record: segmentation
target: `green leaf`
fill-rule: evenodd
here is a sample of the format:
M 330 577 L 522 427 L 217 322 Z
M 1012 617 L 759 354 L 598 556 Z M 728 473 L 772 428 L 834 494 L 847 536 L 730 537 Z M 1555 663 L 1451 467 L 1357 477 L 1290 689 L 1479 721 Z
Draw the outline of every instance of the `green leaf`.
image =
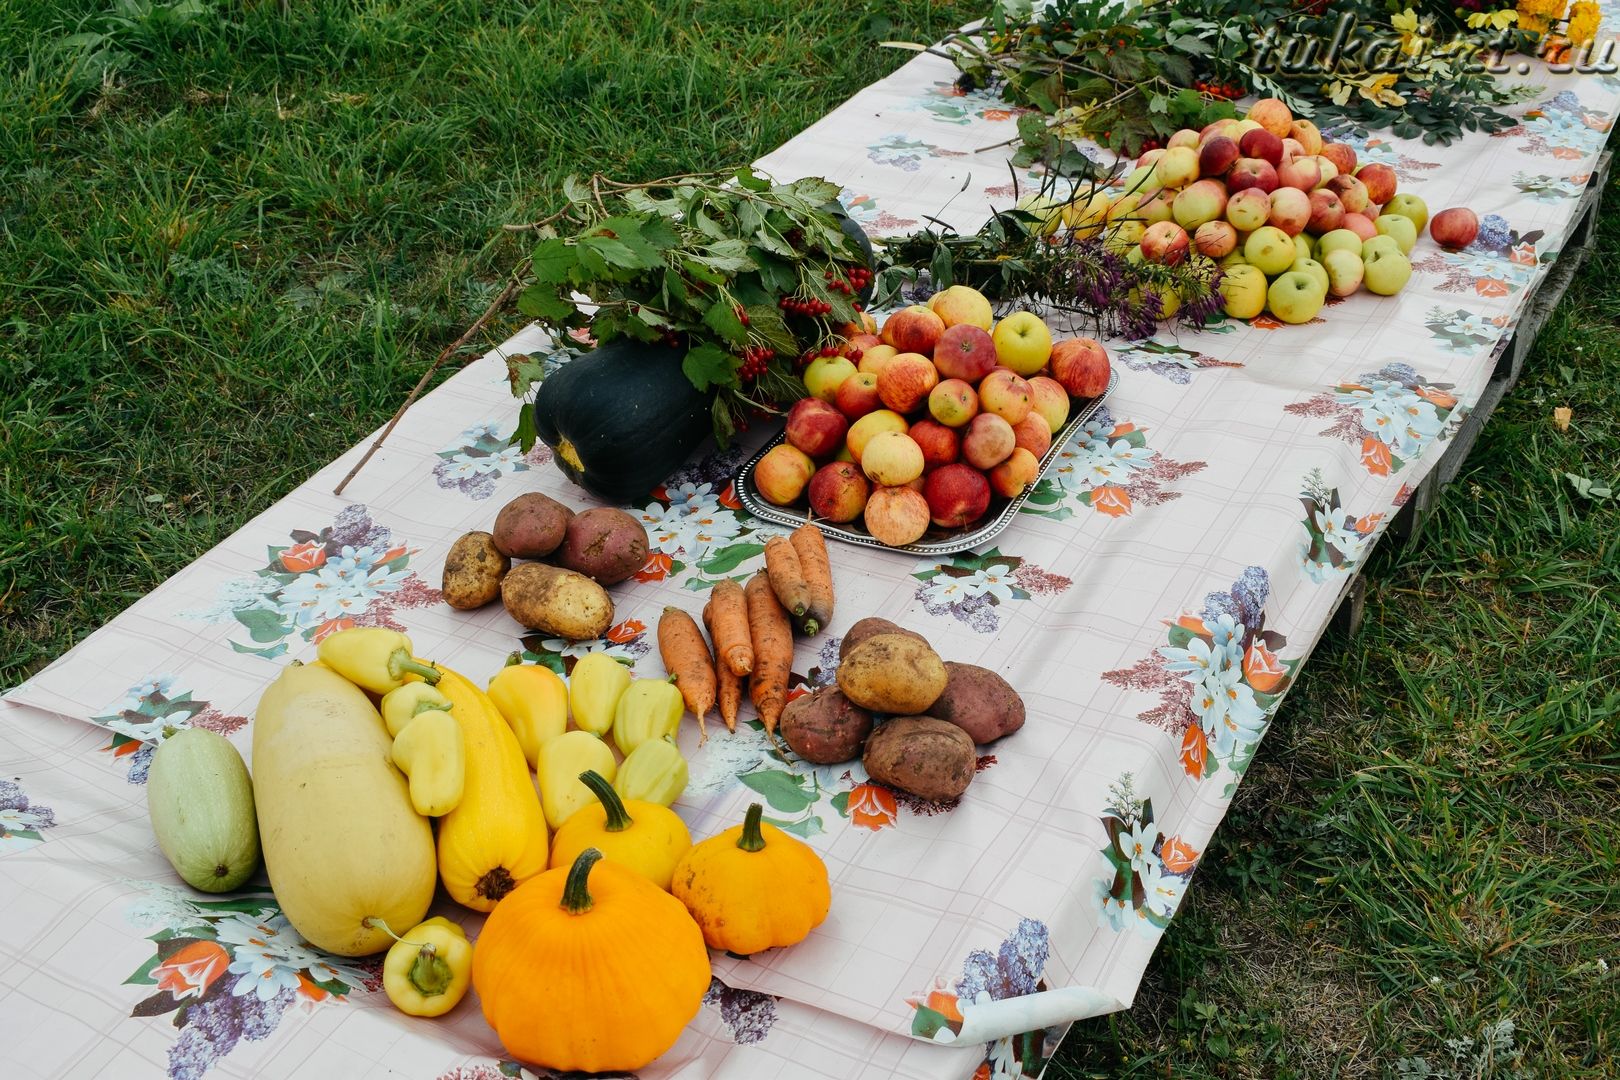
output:
M 805 790 L 803 778 L 783 770 L 760 770 L 742 774 L 738 778 L 744 784 L 761 795 L 772 808 L 782 813 L 799 814 L 815 802 L 814 793 Z
M 586 251 L 596 252 L 605 264 L 612 267 L 631 270 L 648 268 L 651 264 L 623 240 L 601 236 L 588 236 L 581 239 L 578 244 L 582 261 Z
M 517 305 L 519 312 L 527 316 L 547 322 L 558 323 L 577 313 L 577 309 L 573 302 L 559 295 L 555 287 L 539 285 L 531 285 L 519 294 Z
M 583 203 L 592 200 L 592 193 L 588 184 L 577 176 L 572 174 L 564 178 L 562 185 L 564 197 L 574 203 Z
M 831 798 L 830 803 L 836 812 L 845 817 L 849 816 L 848 805 L 850 794 L 847 790 L 838 793 Z
M 723 297 L 709 306 L 703 317 L 703 323 L 718 334 L 723 340 L 736 345 L 746 344 L 747 338 L 747 331 L 738 317 L 734 304 L 729 298 Z
M 938 243 L 935 247 L 930 263 L 930 275 L 933 287 L 937 290 L 946 288 L 954 284 L 952 254 L 950 248 L 942 243 Z
M 758 556 L 763 553 L 764 545 L 745 541 L 724 546 L 699 562 L 698 567 L 705 575 L 713 577 L 721 576 L 728 573 L 743 563 Z
M 261 643 L 269 643 L 278 641 L 288 635 L 291 631 L 283 616 L 278 612 L 262 609 L 241 609 L 233 613 L 237 621 L 247 628 L 253 641 Z
M 641 237 L 650 246 L 662 252 L 680 245 L 680 237 L 670 222 L 658 215 L 644 220 L 641 226 Z
M 523 452 L 527 453 L 534 445 L 537 440 L 537 434 L 532 403 L 520 406 L 518 423 L 512 441 L 516 443 Z
M 928 1007 L 919 1005 L 915 1007 L 911 1028 L 911 1034 L 916 1037 L 931 1040 L 940 1030 L 948 1028 L 949 1022 L 943 1014 Z
M 1168 629 L 1168 642 L 1170 647 L 1185 649 L 1195 636 L 1188 628 L 1176 624 Z
M 706 391 L 717 385 L 727 385 L 735 382 L 737 370 L 740 366 L 740 359 L 711 343 L 705 343 L 687 353 L 682 364 L 683 372 L 697 390 Z
M 746 310 L 750 320 L 749 330 L 780 355 L 786 356 L 796 351 L 797 345 L 794 338 L 788 328 L 779 308 L 771 304 L 749 305 Z
M 751 166 L 746 165 L 737 170 L 735 177 L 738 183 L 743 189 L 753 192 L 768 192 L 772 186 L 770 182 L 754 173 Z
M 1613 489 L 1609 484 L 1596 482 L 1587 477 L 1565 472 L 1564 476 L 1580 497 L 1595 500 L 1604 500 L 1612 497 Z
M 785 832 L 807 839 L 825 831 L 820 816 L 810 816 L 792 820 L 787 820 L 763 816 L 763 820 L 781 829 Z
M 578 264 L 577 256 L 571 245 L 559 238 L 551 238 L 538 244 L 531 256 L 531 271 L 539 284 L 561 284 L 565 282 Z

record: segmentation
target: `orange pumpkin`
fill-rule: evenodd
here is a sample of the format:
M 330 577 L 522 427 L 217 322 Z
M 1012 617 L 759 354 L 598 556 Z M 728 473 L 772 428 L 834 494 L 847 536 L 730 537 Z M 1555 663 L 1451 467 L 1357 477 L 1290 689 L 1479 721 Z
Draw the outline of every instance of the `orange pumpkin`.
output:
M 611 863 L 598 863 L 603 853 L 589 847 L 569 867 L 550 870 L 521 884 L 495 907 L 475 945 L 472 975 L 485 1017 L 508 1051 L 521 1060 L 559 1071 L 633 1071 L 644 1066 L 669 1049 L 698 1010 L 712 978 L 709 957 L 700 931 L 681 903 L 637 873 Z
M 676 867 L 670 890 L 687 907 L 710 947 L 742 955 L 797 943 L 825 919 L 830 907 L 830 885 L 826 866 L 810 846 L 771 825 L 762 823 L 762 805 L 755 802 L 747 811 L 745 822 L 693 846 Z

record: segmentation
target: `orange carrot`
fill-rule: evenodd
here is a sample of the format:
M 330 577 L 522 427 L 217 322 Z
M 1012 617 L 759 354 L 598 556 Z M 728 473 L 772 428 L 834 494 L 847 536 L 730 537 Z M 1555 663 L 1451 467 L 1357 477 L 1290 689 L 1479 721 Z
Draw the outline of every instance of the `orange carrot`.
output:
M 773 739 L 777 723 L 785 707 L 793 654 L 792 628 L 786 611 L 777 599 L 766 572 L 760 571 L 747 583 L 745 594 L 755 660 L 750 680 L 750 697 L 767 732 Z
M 784 608 L 794 617 L 803 616 L 808 608 L 810 598 L 809 589 L 800 565 L 800 560 L 794 546 L 786 537 L 774 536 L 767 541 L 764 550 L 767 574 L 774 592 Z
M 666 606 L 658 626 L 658 644 L 665 668 L 674 678 L 688 709 L 697 717 L 700 727 L 700 744 L 707 740 L 706 715 L 714 706 L 717 690 L 716 678 L 712 658 L 702 632 L 688 613 L 678 607 Z
M 742 676 L 735 675 L 724 662 L 717 662 L 715 667 L 718 683 L 718 701 L 720 713 L 729 731 L 735 732 L 737 718 L 742 692 Z M 712 639 L 714 631 L 712 616 L 712 602 L 705 604 L 703 611 L 703 621 Z
M 790 541 L 796 553 L 809 596 L 809 602 L 799 626 L 807 636 L 814 636 L 830 624 L 834 607 L 834 591 L 829 557 L 823 533 L 816 525 L 807 523 L 791 533 Z
M 711 632 L 714 642 L 715 654 L 734 675 L 740 677 L 751 673 L 755 659 L 749 631 L 747 606 L 742 588 L 733 580 L 723 579 L 716 582 L 711 592 L 712 618 Z

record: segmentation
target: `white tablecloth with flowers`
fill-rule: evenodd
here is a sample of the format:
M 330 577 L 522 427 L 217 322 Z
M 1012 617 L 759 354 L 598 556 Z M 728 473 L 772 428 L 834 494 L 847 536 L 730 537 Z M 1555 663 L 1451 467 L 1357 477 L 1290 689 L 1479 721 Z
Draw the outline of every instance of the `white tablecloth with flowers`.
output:
M 1557 255 L 1620 100 L 1620 79 L 1553 77 L 1515 129 L 1439 148 L 1385 137 L 1347 138 L 1363 159 L 1387 162 L 1433 208 L 1467 204 L 1484 220 L 1477 243 L 1450 255 L 1423 240 L 1411 284 L 1396 300 L 1358 294 L 1296 328 L 1262 319 L 1112 347 L 1122 379 L 1106 410 L 1075 437 L 1016 523 L 989 549 L 945 559 L 835 547 L 839 610 L 829 637 L 799 643 L 795 684 L 806 689 L 832 678 L 838 634 L 858 617 L 877 613 L 927 633 L 941 654 L 1001 670 L 1029 703 L 1028 726 L 985 750 L 975 782 L 955 808 L 919 805 L 867 780 L 858 764 L 815 769 L 776 754 L 753 723 L 700 749 L 686 731 L 693 783 L 678 806 L 697 836 L 736 822 L 750 800 L 819 849 L 835 879 L 832 915 L 805 944 L 745 960 L 716 955 L 714 985 L 696 1021 L 645 1077 L 1006 1077 L 1039 1075 L 1070 1020 L 1125 1008 L 1267 726 L 1373 541 L 1438 458 L 1485 385 L 1530 286 Z M 0 705 L 0 1076 L 491 1078 L 533 1074 L 507 1059 L 472 1001 L 439 1023 L 404 1018 L 379 991 L 378 963 L 325 957 L 291 931 L 264 882 L 222 899 L 186 890 L 158 853 L 145 814 L 143 785 L 155 743 L 188 725 L 226 734 L 245 752 L 256 698 L 278 669 L 334 628 L 359 624 L 408 628 L 422 654 L 486 679 L 514 647 L 564 673 L 582 652 L 602 649 L 659 674 L 648 630 L 666 602 L 696 610 L 714 579 L 751 573 L 773 529 L 741 513 L 728 481 L 744 450 L 705 454 L 639 507 L 655 551 L 638 578 L 614 590 L 619 620 L 604 640 L 575 644 L 523 633 L 498 606 L 468 616 L 441 605 L 435 587 L 449 543 L 519 492 L 542 489 L 576 506 L 588 501 L 536 452 L 524 456 L 505 443 L 514 419 L 503 356 L 553 348 L 533 327 L 459 373 L 415 407 L 342 499 L 328 493 L 361 452 L 359 445 L 25 684 Z M 910 230 L 932 214 L 968 230 L 1015 196 L 1003 149 L 1017 112 L 989 94 L 957 92 L 948 63 L 922 55 L 759 163 L 780 178 L 816 173 L 841 181 L 848 209 L 876 237 Z M 475 932 L 479 919 L 441 904 Z

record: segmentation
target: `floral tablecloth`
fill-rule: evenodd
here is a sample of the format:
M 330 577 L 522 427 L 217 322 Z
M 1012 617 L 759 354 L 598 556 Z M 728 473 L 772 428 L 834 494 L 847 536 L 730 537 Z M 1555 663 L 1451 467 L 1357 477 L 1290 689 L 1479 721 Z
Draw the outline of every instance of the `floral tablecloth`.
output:
M 1380 136 L 1349 139 L 1363 159 L 1388 162 L 1433 209 L 1468 204 L 1484 221 L 1477 243 L 1451 255 L 1421 240 L 1410 286 L 1395 300 L 1357 294 L 1298 328 L 1263 319 L 1114 347 L 1122 382 L 1105 410 L 1075 437 L 1016 523 L 989 549 L 944 559 L 835 547 L 839 610 L 829 637 L 799 643 L 795 687 L 827 683 L 837 663 L 837 634 L 862 615 L 880 614 L 926 633 L 943 656 L 994 666 L 1024 694 L 1030 717 L 1024 730 L 983 750 L 978 777 L 956 807 L 921 805 L 867 780 L 858 764 L 813 768 L 776 754 L 753 723 L 700 749 L 685 731 L 693 783 L 677 806 L 698 836 L 737 821 L 750 800 L 821 851 L 835 879 L 831 917 L 804 945 L 747 959 L 715 955 L 715 981 L 700 1016 L 644 1077 L 1009 1077 L 1038 1075 L 1070 1021 L 1126 1007 L 1269 723 L 1373 541 L 1434 463 L 1483 389 L 1532 283 L 1557 254 L 1620 99 L 1615 77 L 1536 77 L 1546 88 L 1515 129 L 1442 148 Z M 466 368 L 416 406 L 342 499 L 329 493 L 365 446 L 363 442 L 21 687 L 0 704 L 0 1076 L 489 1078 L 520 1075 L 470 1002 L 439 1023 L 403 1018 L 379 991 L 377 961 L 326 957 L 296 936 L 263 883 L 223 899 L 183 888 L 152 841 L 142 787 L 155 744 L 187 726 L 213 729 L 248 751 L 250 719 L 264 684 L 327 633 L 350 624 L 409 628 L 421 653 L 484 680 L 513 648 L 564 673 L 587 651 L 609 651 L 649 674 L 662 673 L 648 631 L 665 603 L 697 609 L 712 581 L 752 573 L 772 528 L 742 514 L 728 482 L 744 448 L 693 460 L 641 507 L 654 553 L 635 580 L 613 589 L 618 621 L 603 640 L 573 644 L 522 632 L 498 606 L 468 615 L 442 606 L 435 588 L 449 544 L 517 493 L 541 489 L 577 506 L 589 501 L 536 453 L 513 450 L 504 356 L 554 347 L 533 327 Z M 921 55 L 759 163 L 780 178 L 817 173 L 841 181 L 848 208 L 874 236 L 910 230 L 930 214 L 970 229 L 1015 193 L 1004 150 L 1017 112 L 991 95 L 956 91 L 948 63 Z

